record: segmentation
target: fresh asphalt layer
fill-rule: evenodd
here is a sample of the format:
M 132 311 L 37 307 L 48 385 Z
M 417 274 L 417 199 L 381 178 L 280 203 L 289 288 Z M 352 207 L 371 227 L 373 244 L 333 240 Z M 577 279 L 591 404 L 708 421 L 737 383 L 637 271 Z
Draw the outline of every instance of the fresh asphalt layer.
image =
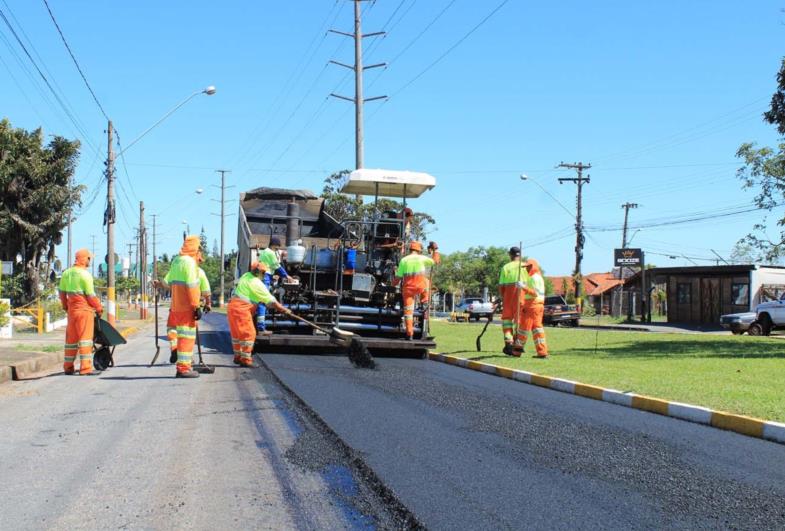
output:
M 439 363 L 421 360 L 377 359 L 379 370 L 357 370 L 341 357 L 266 354 L 261 357 L 279 379 L 319 415 L 344 442 L 365 456 L 365 461 L 425 526 L 431 529 L 710 528 L 785 529 L 785 446 L 680 420 L 561 393 Z
M 224 316 L 210 314 L 201 326 L 206 362 L 216 365 L 216 373 L 193 380 L 175 379 L 166 341 L 161 341 L 161 355 L 155 368 L 147 367 L 155 351 L 153 327 L 148 324 L 115 351 L 116 366 L 98 376 L 85 377 L 57 374 L 35 380 L 5 383 L 0 389 L 0 471 L 0 529 L 339 529 L 400 528 L 414 521 L 346 447 L 264 369 L 240 369 L 233 365 Z

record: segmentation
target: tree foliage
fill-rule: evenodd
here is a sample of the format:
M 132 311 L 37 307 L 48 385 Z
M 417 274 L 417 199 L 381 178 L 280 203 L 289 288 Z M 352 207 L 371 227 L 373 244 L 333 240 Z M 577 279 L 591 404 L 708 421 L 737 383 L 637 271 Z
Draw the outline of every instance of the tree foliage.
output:
M 348 178 L 349 170 L 344 170 L 333 174 L 325 179 L 321 197 L 325 199 L 325 211 L 340 222 L 352 220 L 370 219 L 387 211 L 402 212 L 404 207 L 402 202 L 386 198 L 379 198 L 378 202 L 364 202 L 360 199 L 339 192 Z M 434 231 L 436 221 L 428 213 L 415 211 L 412 227 L 412 238 L 419 240 L 425 240 L 429 232 Z
M 785 205 L 785 140 L 775 148 L 768 147 L 758 147 L 753 143 L 744 143 L 738 150 L 736 155 L 745 163 L 737 172 L 744 188 L 758 190 L 754 200 L 757 206 L 770 212 Z M 779 234 L 773 237 L 768 234 L 768 221 L 766 217 L 754 226 L 753 231 L 738 243 L 749 247 L 746 254 L 753 255 L 759 260 L 774 262 L 785 256 L 785 215 L 776 221 Z M 778 86 L 772 98 L 770 108 L 764 115 L 764 120 L 775 126 L 778 132 L 785 137 L 785 57 L 777 77 Z
M 44 146 L 44 133 L 40 128 L 33 131 L 13 127 L 6 118 L 0 121 L 0 219 L 0 260 L 14 260 L 18 253 L 23 257 L 23 263 L 18 268 L 24 272 L 24 298 L 18 302 L 37 298 L 40 294 L 39 284 L 47 282 L 49 271 L 43 264 L 54 262 L 56 245 L 60 244 L 69 213 L 79 206 L 84 187 L 74 183 L 73 177 L 79 154 L 79 143 L 56 135 Z

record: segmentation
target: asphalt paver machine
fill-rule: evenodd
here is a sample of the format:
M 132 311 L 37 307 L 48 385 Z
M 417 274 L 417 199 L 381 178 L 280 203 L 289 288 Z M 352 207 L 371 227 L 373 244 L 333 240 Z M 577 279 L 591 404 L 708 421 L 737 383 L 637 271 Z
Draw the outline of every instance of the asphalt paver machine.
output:
M 297 315 L 328 329 L 335 326 L 361 336 L 364 344 L 375 355 L 394 355 L 424 357 L 435 344 L 429 333 L 427 307 L 417 307 L 414 316 L 414 340 L 408 341 L 405 336 L 400 288 L 393 285 L 395 271 L 411 237 L 411 222 L 407 202 L 436 187 L 435 177 L 423 173 L 365 169 L 351 172 L 339 192 L 352 196 L 364 196 L 376 206 L 365 219 L 348 219 L 339 221 L 327 213 L 325 201 L 306 190 L 289 190 L 273 188 L 261 188 L 241 194 L 238 239 L 238 274 L 242 274 L 274 235 L 287 242 L 283 261 L 292 281 L 275 284 L 272 291 L 277 299 Z M 254 350 L 261 352 L 321 353 L 335 350 L 328 337 L 299 321 L 269 310 L 265 317 L 265 327 L 272 335 L 258 335 Z M 403 209 L 383 209 L 385 197 L 402 201 Z

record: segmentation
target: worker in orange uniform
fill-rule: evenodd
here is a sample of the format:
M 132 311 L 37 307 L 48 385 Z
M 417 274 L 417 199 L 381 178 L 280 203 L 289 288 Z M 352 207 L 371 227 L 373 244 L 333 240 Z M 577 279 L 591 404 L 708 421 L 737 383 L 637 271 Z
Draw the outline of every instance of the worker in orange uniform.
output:
M 63 272 L 59 285 L 59 295 L 62 307 L 67 313 L 67 325 L 64 349 L 64 374 L 75 374 L 74 363 L 77 353 L 80 361 L 79 375 L 92 375 L 97 373 L 93 371 L 92 365 L 94 332 L 94 315 L 102 316 L 103 308 L 95 292 L 93 278 L 89 271 L 92 254 L 86 249 L 81 249 L 76 252 L 74 265 Z
M 521 320 L 519 324 L 518 339 L 521 345 L 525 345 L 529 331 L 531 331 L 536 351 L 535 358 L 548 358 L 548 351 L 543 323 L 545 292 L 545 283 L 537 260 L 530 258 L 525 263 L 528 275 L 528 279 L 523 289 L 525 297 Z
M 244 367 L 255 368 L 252 357 L 253 348 L 257 333 L 256 327 L 254 323 L 258 305 L 268 306 L 286 315 L 291 314 L 291 310 L 281 305 L 269 291 L 262 280 L 265 274 L 269 273 L 268 267 L 265 263 L 256 261 L 251 264 L 250 270 L 240 277 L 227 308 L 227 313 L 234 355 L 234 363 Z
M 415 241 L 410 244 L 410 254 L 401 259 L 392 284 L 396 286 L 402 282 L 403 313 L 407 340 L 412 340 L 414 334 L 413 325 L 415 301 L 419 298 L 420 302 L 424 305 L 424 312 L 428 311 L 427 305 L 430 298 L 430 288 L 428 274 L 428 269 L 439 263 L 440 259 L 437 246 L 433 241 L 429 245 L 429 250 L 433 253 L 433 258 L 422 255 L 422 246 L 420 242 Z
M 512 356 L 521 354 L 514 349 L 514 338 L 513 331 L 515 320 L 521 321 L 522 312 L 521 308 L 524 303 L 524 293 L 522 289 L 528 281 L 529 276 L 525 267 L 521 261 L 521 251 L 519 247 L 515 246 L 510 248 L 508 253 L 510 261 L 502 267 L 498 284 L 499 294 L 502 300 L 502 328 L 504 339 L 503 353 Z
M 164 280 L 155 282 L 156 287 L 171 288 L 171 304 L 167 327 L 170 341 L 174 340 L 172 346 L 173 354 L 176 360 L 176 378 L 198 378 L 200 374 L 192 370 L 192 362 L 196 333 L 196 320 L 201 318 L 199 278 L 197 259 L 199 252 L 200 240 L 199 236 L 191 235 L 184 240 L 179 255 L 172 260 L 170 269 Z

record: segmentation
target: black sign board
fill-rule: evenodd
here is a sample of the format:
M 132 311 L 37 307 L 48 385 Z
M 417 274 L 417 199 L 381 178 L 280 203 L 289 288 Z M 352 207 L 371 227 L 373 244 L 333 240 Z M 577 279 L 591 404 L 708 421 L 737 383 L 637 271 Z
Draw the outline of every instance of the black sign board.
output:
M 641 267 L 643 259 L 643 254 L 641 249 L 614 249 L 614 263 L 616 267 Z

